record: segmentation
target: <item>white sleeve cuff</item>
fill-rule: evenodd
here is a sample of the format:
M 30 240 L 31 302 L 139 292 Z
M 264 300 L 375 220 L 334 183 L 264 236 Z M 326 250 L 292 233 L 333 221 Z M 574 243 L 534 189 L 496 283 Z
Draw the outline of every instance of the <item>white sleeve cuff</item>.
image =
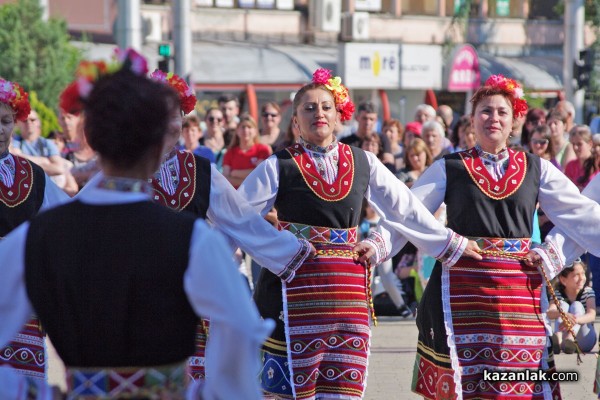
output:
M 551 242 L 545 242 L 540 245 L 533 248 L 532 250 L 536 252 L 541 257 L 542 261 L 542 267 L 546 273 L 547 276 L 550 280 L 557 276 L 562 270 L 564 267 L 564 262 L 560 256 L 560 254 Z
M 375 250 L 375 254 L 371 258 L 371 265 L 375 266 L 381 263 L 386 260 L 389 254 L 389 250 L 381 233 L 377 231 L 374 231 L 369 234 L 369 236 L 362 241 L 372 246 Z
M 448 229 L 450 233 L 450 236 L 446 245 L 443 251 L 435 258 L 442 262 L 442 266 L 448 268 L 455 264 L 459 260 L 462 255 L 468 244 L 468 240 L 464 237 Z
M 310 244 L 307 240 L 303 239 L 298 239 L 300 247 L 296 254 L 288 264 L 278 276 L 287 283 L 291 282 L 295 276 L 296 271 L 304 262 L 309 255 L 311 250 Z

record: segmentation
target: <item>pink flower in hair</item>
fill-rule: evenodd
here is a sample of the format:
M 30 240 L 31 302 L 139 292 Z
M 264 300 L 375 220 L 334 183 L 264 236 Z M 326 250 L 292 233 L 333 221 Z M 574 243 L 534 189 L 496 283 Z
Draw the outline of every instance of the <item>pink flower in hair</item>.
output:
M 115 51 L 115 55 L 120 64 L 122 64 L 128 59 L 131 64 L 131 71 L 139 75 L 144 75 L 148 73 L 147 61 L 144 57 L 132 48 L 128 48 L 124 50 L 116 47 Z
M 313 74 L 313 80 L 312 78 L 313 83 L 326 85 L 332 77 L 332 71 L 322 68 L 318 68 Z

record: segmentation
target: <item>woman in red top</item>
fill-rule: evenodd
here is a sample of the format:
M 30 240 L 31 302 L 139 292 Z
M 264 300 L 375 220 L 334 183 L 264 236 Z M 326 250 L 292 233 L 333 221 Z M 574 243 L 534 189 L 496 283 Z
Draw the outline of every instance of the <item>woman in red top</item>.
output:
M 233 139 L 224 157 L 223 164 L 223 174 L 233 186 L 237 189 L 243 181 L 254 169 L 259 163 L 267 158 L 271 155 L 272 151 L 270 146 L 259 143 L 258 131 L 256 123 L 251 117 L 248 116 L 241 119 L 236 130 L 236 134 Z
M 568 163 L 565 168 L 565 174 L 581 191 L 598 172 L 595 168 L 594 157 L 592 152 L 593 144 L 591 131 L 587 125 L 576 125 L 571 130 L 569 134 L 569 140 L 577 158 Z

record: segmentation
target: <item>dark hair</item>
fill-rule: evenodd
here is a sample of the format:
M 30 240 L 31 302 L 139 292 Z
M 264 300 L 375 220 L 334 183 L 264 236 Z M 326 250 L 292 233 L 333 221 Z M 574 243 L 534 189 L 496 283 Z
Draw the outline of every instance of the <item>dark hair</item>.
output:
M 182 124 L 182 128 L 189 128 L 193 126 L 200 128 L 200 121 L 197 116 L 191 115 L 186 117 L 185 117 L 183 122 Z
M 549 126 L 544 124 L 545 125 L 540 125 L 535 127 L 530 134 L 528 145 L 533 138 L 534 133 L 538 133 L 542 135 L 544 139 L 549 140 L 546 148 L 546 152 L 551 158 L 554 153 L 553 148 L 551 137 L 551 132 Z M 530 152 L 533 152 L 531 147 L 533 146 L 529 145 Z
M 451 133 L 450 141 L 455 147 L 459 145 L 460 140 L 459 135 L 459 130 L 462 129 L 470 127 L 472 123 L 471 124 L 471 119 L 469 115 L 464 115 L 459 118 L 459 119 Z
M 125 68 L 113 74 L 103 77 L 96 82 L 88 98 L 84 103 L 85 119 L 84 129 L 89 145 L 105 159 L 119 167 L 128 167 L 134 164 L 144 156 L 151 147 L 162 144 L 163 139 L 168 133 L 169 118 L 180 109 L 179 95 L 169 86 L 138 75 Z
M 230 94 L 224 94 L 218 97 L 218 103 L 226 103 L 231 101 L 235 101 L 236 105 L 239 106 L 240 104 L 238 97 L 233 94 L 229 93 Z
M 533 132 L 527 128 L 527 123 L 532 122 L 537 122 L 541 120 L 546 121 L 546 113 L 543 109 L 539 108 L 532 108 L 527 111 L 524 124 L 522 128 L 521 139 L 521 145 L 526 146 L 529 144 L 530 138 Z
M 562 271 L 559 274 L 557 278 L 556 284 L 556 288 L 564 295 L 565 287 L 562 283 L 559 278 L 560 276 L 565 277 L 565 278 L 569 276 L 569 274 L 573 272 L 575 264 L 580 264 L 585 272 L 586 272 L 586 280 L 587 278 L 587 267 L 585 263 L 579 258 L 575 259 L 572 263 L 564 267 Z
M 373 113 L 377 113 L 377 109 L 374 103 L 367 101 L 359 104 L 357 110 L 357 114 L 358 114 L 364 111 L 365 112 L 370 114 Z

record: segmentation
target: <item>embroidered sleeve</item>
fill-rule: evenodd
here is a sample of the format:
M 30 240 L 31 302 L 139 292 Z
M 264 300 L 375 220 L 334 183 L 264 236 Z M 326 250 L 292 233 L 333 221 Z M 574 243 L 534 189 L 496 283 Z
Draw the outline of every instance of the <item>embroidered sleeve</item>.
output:
M 536 245 L 532 250 L 536 252 L 542 259 L 542 265 L 549 279 L 552 279 L 557 276 L 564 267 L 564 263 L 559 251 L 555 247 L 551 242 L 546 241 L 540 245 Z
M 462 236 L 456 233 L 449 230 L 451 233 L 450 237 L 443 251 L 435 258 L 442 262 L 442 266 L 448 268 L 455 264 L 461 256 L 466 248 L 468 240 Z
M 310 244 L 307 240 L 303 239 L 298 239 L 300 246 L 299 250 L 296 254 L 288 264 L 278 276 L 283 280 L 288 283 L 292 281 L 295 276 L 296 271 L 304 262 L 310 253 L 311 248 Z
M 371 260 L 372 266 L 378 265 L 387 259 L 389 254 L 389 250 L 385 243 L 384 239 L 381 233 L 375 230 L 376 231 L 371 232 L 367 238 L 363 242 L 367 243 L 372 246 L 375 250 L 375 255 L 372 256 Z

